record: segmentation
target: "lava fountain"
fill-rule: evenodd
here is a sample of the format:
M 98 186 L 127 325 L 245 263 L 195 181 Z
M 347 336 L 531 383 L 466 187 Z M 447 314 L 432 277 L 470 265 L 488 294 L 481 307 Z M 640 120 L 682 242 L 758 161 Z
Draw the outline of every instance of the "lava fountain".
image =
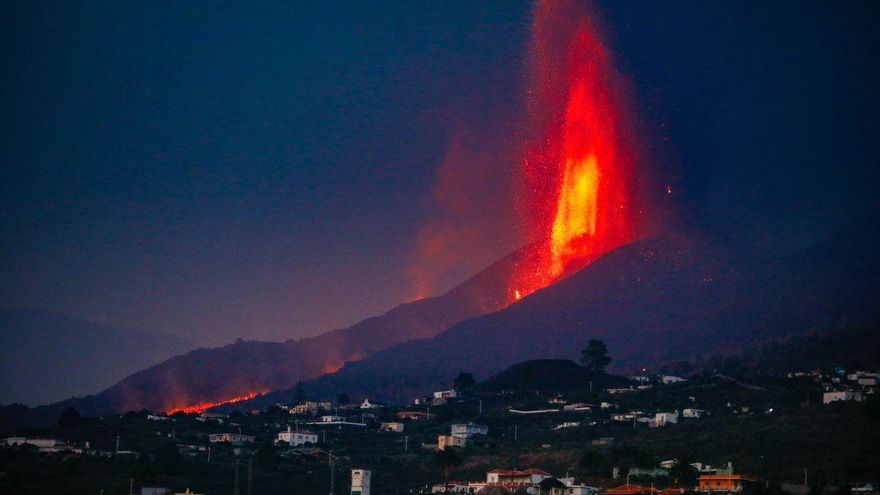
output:
M 523 156 L 526 182 L 523 218 L 526 231 L 539 233 L 538 251 L 533 261 L 513 275 L 510 288 L 512 302 L 555 281 L 566 273 L 586 265 L 607 252 L 636 239 L 635 218 L 639 212 L 634 197 L 635 136 L 629 120 L 627 83 L 616 70 L 593 11 L 581 3 L 558 1 L 541 1 L 536 5 L 532 26 L 531 53 L 532 79 L 529 92 L 530 136 Z

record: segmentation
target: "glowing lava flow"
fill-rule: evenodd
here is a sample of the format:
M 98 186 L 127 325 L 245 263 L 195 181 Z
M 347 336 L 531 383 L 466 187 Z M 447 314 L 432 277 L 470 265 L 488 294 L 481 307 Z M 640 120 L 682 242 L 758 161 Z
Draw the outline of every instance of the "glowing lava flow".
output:
M 635 141 L 627 121 L 625 82 L 617 75 L 593 17 L 583 4 L 563 1 L 542 1 L 537 4 L 532 27 L 533 87 L 530 92 L 530 111 L 535 133 L 527 147 L 524 168 L 529 182 L 526 221 L 530 231 L 542 232 L 546 242 L 539 247 L 542 252 L 537 262 L 521 267 L 511 281 L 511 293 L 515 294 L 514 301 L 553 282 L 568 271 L 582 267 L 609 251 L 635 239 L 632 185 Z
M 259 392 L 254 392 L 221 401 L 213 402 L 200 402 L 193 405 L 182 407 L 175 407 L 167 411 L 166 414 L 170 415 L 177 412 L 190 413 L 200 413 L 217 406 L 236 403 L 252 399 L 259 395 L 266 393 L 266 391 Z

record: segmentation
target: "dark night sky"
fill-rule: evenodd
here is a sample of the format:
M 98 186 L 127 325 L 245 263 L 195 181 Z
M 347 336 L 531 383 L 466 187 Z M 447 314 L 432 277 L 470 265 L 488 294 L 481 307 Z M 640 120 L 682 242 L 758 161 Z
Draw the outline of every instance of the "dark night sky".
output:
M 524 109 L 531 5 L 506 2 L 437 2 L 421 5 L 333 3 L 91 2 L 76 5 L 46 2 L 2 2 L 0 18 L 0 305 L 48 310 L 115 325 L 170 332 L 202 344 L 221 345 L 237 337 L 278 340 L 315 334 L 382 312 L 413 295 L 412 273 L 418 234 L 444 214 L 430 199 L 441 162 L 474 156 L 476 185 L 464 191 L 491 200 L 479 207 L 479 232 L 464 239 L 460 251 L 468 256 L 441 273 L 433 288 L 443 290 L 522 243 L 503 184 L 516 171 Z M 750 249 L 781 251 L 809 244 L 880 211 L 878 59 L 880 9 L 875 2 L 672 2 L 603 2 L 606 30 L 620 69 L 632 79 L 642 132 L 652 145 L 652 169 L 673 185 L 682 222 L 735 239 Z M 498 215 L 497 224 L 487 226 L 486 215 Z M 452 154 L 455 142 L 467 151 Z

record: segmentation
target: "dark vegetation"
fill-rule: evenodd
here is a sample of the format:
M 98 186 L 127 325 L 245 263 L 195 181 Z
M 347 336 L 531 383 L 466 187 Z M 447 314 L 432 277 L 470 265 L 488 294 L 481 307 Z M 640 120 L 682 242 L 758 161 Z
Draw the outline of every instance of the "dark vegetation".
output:
M 592 381 L 592 388 L 597 391 L 610 387 L 630 386 L 631 381 L 626 378 L 601 372 L 594 372 L 569 360 L 553 359 L 541 359 L 528 361 L 517 364 L 477 385 L 473 390 L 477 392 L 524 391 L 541 391 L 546 393 L 579 394 L 588 392 Z
M 831 369 L 835 367 L 842 367 L 848 369 L 880 369 L 880 334 L 875 326 L 861 325 L 844 328 L 830 332 L 810 332 L 783 340 L 774 340 L 759 346 L 755 350 L 727 356 L 719 354 L 699 358 L 692 362 L 678 362 L 662 367 L 662 370 L 687 376 L 696 372 L 713 372 L 743 376 L 779 376 L 794 370 Z

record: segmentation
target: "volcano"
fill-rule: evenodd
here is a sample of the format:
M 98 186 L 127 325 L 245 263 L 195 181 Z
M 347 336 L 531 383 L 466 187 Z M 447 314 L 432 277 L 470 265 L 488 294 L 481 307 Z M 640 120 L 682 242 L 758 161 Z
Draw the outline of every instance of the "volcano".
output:
M 142 409 L 171 412 L 180 410 L 192 412 L 199 411 L 221 404 L 239 402 L 264 392 L 291 387 L 301 380 L 306 380 L 339 370 L 346 362 L 359 360 L 401 342 L 432 337 L 458 322 L 504 308 L 517 299 L 511 288 L 520 273 L 532 273 L 541 269 L 547 245 L 532 244 L 510 254 L 443 295 L 403 304 L 380 316 L 367 319 L 348 328 L 327 332 L 314 337 L 282 342 L 239 341 L 220 348 L 200 349 L 175 357 L 131 375 L 96 395 L 55 404 L 53 410 L 71 402 L 82 412 L 88 414 L 103 414 Z
M 402 402 L 448 386 L 460 371 L 471 372 L 482 379 L 519 362 L 534 359 L 576 359 L 590 339 L 604 339 L 613 358 L 612 370 L 622 372 L 726 352 L 736 352 L 785 336 L 880 322 L 880 255 L 876 248 L 880 239 L 880 222 L 874 221 L 839 235 L 818 246 L 781 257 L 763 259 L 747 255 L 727 241 L 705 239 L 698 235 L 651 238 L 616 249 L 573 275 L 502 310 L 456 324 L 436 337 L 399 344 L 304 385 L 310 397 L 331 397 L 343 391 L 353 397 Z M 292 391 L 271 394 L 251 403 L 264 406 L 291 399 Z
M 540 289 L 559 281 L 608 252 L 638 238 L 639 204 L 633 181 L 634 153 L 632 127 L 627 124 L 625 85 L 615 69 L 597 23 L 584 6 L 565 2 L 538 2 L 533 17 L 531 51 L 533 74 L 530 111 L 531 140 L 524 146 L 524 161 L 519 171 L 529 184 L 520 201 L 524 224 L 533 241 L 442 296 L 404 304 L 379 317 L 368 319 L 347 329 L 332 331 L 312 338 L 276 343 L 238 341 L 220 349 L 202 349 L 167 361 L 129 377 L 94 397 L 83 410 L 87 412 L 109 412 L 143 408 L 168 411 L 197 411 L 217 405 L 244 401 L 266 391 L 287 388 L 299 381 L 338 371 L 347 362 L 360 360 L 389 347 L 409 340 L 430 338 L 453 325 L 476 316 L 498 311 Z

